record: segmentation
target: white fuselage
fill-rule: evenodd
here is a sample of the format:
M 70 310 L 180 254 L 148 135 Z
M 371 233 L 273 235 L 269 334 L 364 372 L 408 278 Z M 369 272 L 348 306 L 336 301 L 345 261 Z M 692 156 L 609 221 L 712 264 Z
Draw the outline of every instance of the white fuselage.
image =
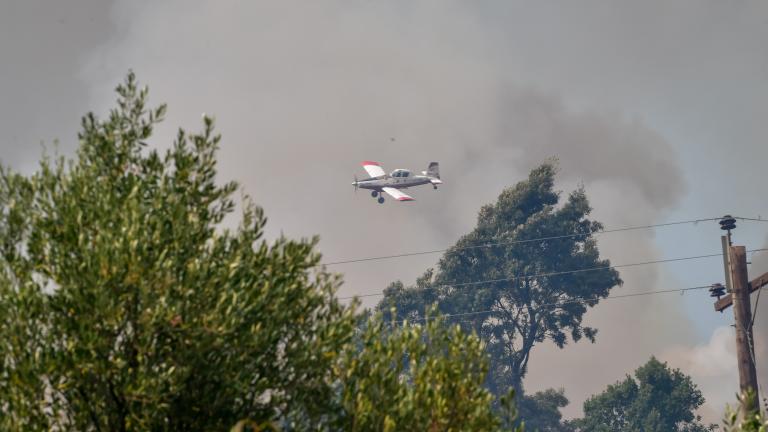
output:
M 363 161 L 361 164 L 371 178 L 358 181 L 356 177 L 353 185 L 356 189 L 361 188 L 371 190 L 371 196 L 378 199 L 377 200 L 381 205 L 386 201 L 382 194 L 386 194 L 398 201 L 414 201 L 414 198 L 401 190 L 403 189 L 428 184 L 432 185 L 435 190 L 443 182 L 440 180 L 439 165 L 437 162 L 430 162 L 427 170 L 421 172 L 421 175 L 413 175 L 409 170 L 403 169 L 397 169 L 388 174 L 383 170 L 378 162 L 370 161 Z
M 402 169 L 397 169 L 391 173 L 381 176 L 357 181 L 356 184 L 359 188 L 381 191 L 383 187 L 392 187 L 398 189 L 406 189 L 410 187 L 428 184 L 438 184 L 442 182 L 437 178 L 426 175 L 413 175 L 410 171 Z
M 404 189 L 409 187 L 432 183 L 431 182 L 430 178 L 426 176 L 410 176 L 406 178 L 395 178 L 388 176 L 357 181 L 357 186 L 363 189 L 380 190 L 384 187 L 391 187 L 399 189 Z

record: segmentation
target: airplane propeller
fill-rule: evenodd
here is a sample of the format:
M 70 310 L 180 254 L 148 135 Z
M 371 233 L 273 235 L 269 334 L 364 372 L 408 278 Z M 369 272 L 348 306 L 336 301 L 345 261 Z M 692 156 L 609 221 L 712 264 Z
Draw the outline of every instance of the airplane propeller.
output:
M 358 180 L 356 175 L 354 175 L 354 182 L 353 184 L 355 192 L 356 193 L 358 189 Z

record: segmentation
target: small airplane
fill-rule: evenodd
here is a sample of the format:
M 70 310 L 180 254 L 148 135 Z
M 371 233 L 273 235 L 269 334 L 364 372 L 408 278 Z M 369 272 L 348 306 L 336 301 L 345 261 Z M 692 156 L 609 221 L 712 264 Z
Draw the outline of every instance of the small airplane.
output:
M 401 189 L 427 184 L 432 184 L 434 189 L 437 189 L 438 185 L 442 184 L 439 173 L 439 166 L 437 162 L 431 162 L 428 167 L 427 171 L 422 171 L 421 175 L 412 175 L 410 171 L 406 169 L 397 169 L 388 174 L 384 170 L 378 162 L 368 161 L 361 162 L 361 164 L 371 178 L 359 181 L 355 175 L 355 180 L 352 184 L 356 189 L 361 188 L 371 190 L 371 196 L 378 199 L 379 204 L 383 204 L 385 200 L 382 193 L 385 193 L 399 201 L 412 201 L 415 199 L 401 191 Z

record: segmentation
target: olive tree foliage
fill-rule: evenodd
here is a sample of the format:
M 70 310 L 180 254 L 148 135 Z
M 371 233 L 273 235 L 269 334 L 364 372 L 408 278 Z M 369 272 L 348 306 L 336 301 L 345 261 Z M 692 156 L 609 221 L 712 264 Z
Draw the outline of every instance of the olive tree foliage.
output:
M 612 288 L 622 283 L 617 272 L 610 268 L 610 260 L 601 258 L 593 234 L 603 229 L 601 224 L 587 218 L 591 211 L 585 191 L 580 187 L 561 200 L 561 194 L 554 189 L 556 162 L 549 161 L 531 171 L 528 179 L 504 190 L 495 203 L 483 206 L 479 213 L 476 227 L 445 253 L 439 262 L 436 270 L 429 270 L 410 288 L 397 281 L 387 288 L 378 309 L 384 311 L 393 306 L 410 318 L 420 318 L 425 305 L 436 303 L 442 313 L 459 315 L 464 326 L 475 331 L 485 343 L 491 358 L 491 368 L 488 383 L 495 394 L 503 394 L 511 387 L 521 390 L 533 347 L 547 339 L 561 348 L 570 340 L 576 342 L 584 338 L 594 342 L 597 329 L 583 325 L 582 321 L 586 311 L 608 295 Z
M 584 404 L 584 418 L 575 420 L 571 423 L 581 432 L 701 432 L 713 430 L 716 426 L 701 424 L 701 418 L 695 412 L 705 401 L 701 392 L 688 376 L 676 369 L 671 369 L 665 364 L 652 357 L 648 362 L 635 371 L 635 377 L 627 376 L 624 380 L 611 385 L 603 392 L 588 399 Z
M 333 366 L 354 332 L 353 308 L 340 305 L 333 296 L 340 279 L 319 268 L 315 240 L 261 239 L 266 220 L 260 209 L 245 199 L 237 228 L 223 228 L 223 218 L 237 211 L 233 197 L 237 184 L 217 184 L 215 154 L 220 138 L 213 131 L 213 120 L 205 118 L 202 133 L 190 135 L 180 130 L 172 147 L 164 152 L 148 149 L 147 142 L 156 124 L 164 118 L 165 106 L 150 110 L 146 105 L 146 89 L 139 89 L 132 73 L 118 89 L 117 105 L 103 121 L 90 114 L 83 118 L 78 155 L 72 160 L 44 158 L 37 172 L 27 177 L 3 168 L 0 178 L 0 430 L 223 430 L 246 418 L 259 423 L 276 419 L 286 425 L 309 425 L 330 411 L 334 394 Z
M 342 414 L 334 425 L 338 430 L 353 431 L 484 431 L 511 430 L 522 432 L 522 427 L 511 428 L 515 413 L 508 398 L 505 411 L 498 413 L 492 408 L 493 395 L 483 386 L 488 370 L 488 358 L 483 352 L 482 342 L 476 335 L 464 333 L 459 325 L 450 326 L 433 313 L 428 313 L 426 322 L 411 323 L 407 321 L 391 326 L 378 314 L 367 323 L 359 338 L 357 350 L 347 350 L 338 367 L 337 375 L 342 379 L 341 394 Z
M 733 411 L 731 411 L 726 415 L 724 432 L 768 432 L 768 418 L 759 414 L 755 414 L 747 419 L 738 420 L 734 417 L 737 417 Z
M 749 403 L 749 401 L 754 401 L 755 396 L 754 392 L 749 392 L 744 394 L 738 395 L 740 409 L 737 410 L 730 407 L 726 407 L 726 412 L 723 423 L 725 432 L 768 432 L 768 417 L 756 409 L 744 417 L 743 413 L 749 406 L 755 407 L 755 403 Z

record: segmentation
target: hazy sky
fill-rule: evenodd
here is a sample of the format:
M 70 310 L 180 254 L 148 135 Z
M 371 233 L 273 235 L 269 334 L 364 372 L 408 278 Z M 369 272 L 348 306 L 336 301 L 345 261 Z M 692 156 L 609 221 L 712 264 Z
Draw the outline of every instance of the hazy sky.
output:
M 327 261 L 447 247 L 473 227 L 478 209 L 549 156 L 558 156 L 561 166 L 560 186 L 565 192 L 583 183 L 599 218 L 608 228 L 733 214 L 768 217 L 763 189 L 768 137 L 768 3 L 760 1 L 530 2 L 496 1 L 216 1 L 114 1 L 79 0 L 65 2 L 5 1 L 0 8 L 0 143 L 2 162 L 22 171 L 32 170 L 44 143 L 59 139 L 62 153 L 74 150 L 80 115 L 91 109 L 102 116 L 115 100 L 112 90 L 131 67 L 150 88 L 152 101 L 169 103 L 169 117 L 153 144 L 167 147 L 176 128 L 199 129 L 201 113 L 213 114 L 224 137 L 220 154 L 222 179 L 237 179 L 267 212 L 269 235 L 318 236 Z M 535 347 L 526 386 L 529 391 L 563 386 L 572 402 L 565 413 L 578 416 L 584 398 L 621 378 L 654 355 L 693 375 L 710 403 L 701 413 L 714 422 L 738 389 L 730 313 L 716 314 L 705 290 L 686 293 L 605 301 L 588 314 L 588 321 L 600 328 L 597 344 Z M 720 249 L 718 224 L 710 223 L 600 236 L 601 251 L 616 264 L 715 253 Z M 432 159 L 440 162 L 445 185 L 440 190 L 414 189 L 415 203 L 378 205 L 365 193 L 354 194 L 350 183 L 363 159 L 379 160 L 389 169 L 399 167 L 423 170 Z M 625 285 L 615 294 L 703 285 L 722 281 L 722 262 L 714 259 L 622 270 Z M 422 257 L 330 267 L 345 274 L 341 295 L 377 292 L 396 278 L 410 283 L 439 257 Z M 768 223 L 743 223 L 736 229 L 735 240 L 751 249 L 766 245 Z M 758 338 L 768 336 L 768 297 L 760 303 Z M 750 271 L 752 276 L 768 270 L 768 258 L 757 255 Z

